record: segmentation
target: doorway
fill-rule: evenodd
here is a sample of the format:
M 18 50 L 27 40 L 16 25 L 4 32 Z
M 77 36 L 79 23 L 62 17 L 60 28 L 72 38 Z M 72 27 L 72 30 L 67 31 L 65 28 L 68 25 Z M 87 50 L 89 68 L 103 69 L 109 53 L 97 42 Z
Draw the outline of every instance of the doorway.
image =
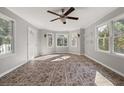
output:
M 27 46 L 28 50 L 27 48 L 28 52 L 28 61 L 31 60 L 36 57 L 38 53 L 37 52 L 37 46 L 38 48 L 37 43 L 37 30 L 34 29 L 30 27 L 28 29 L 28 44 L 27 42 L 28 46 L 27 44 L 28 48 Z

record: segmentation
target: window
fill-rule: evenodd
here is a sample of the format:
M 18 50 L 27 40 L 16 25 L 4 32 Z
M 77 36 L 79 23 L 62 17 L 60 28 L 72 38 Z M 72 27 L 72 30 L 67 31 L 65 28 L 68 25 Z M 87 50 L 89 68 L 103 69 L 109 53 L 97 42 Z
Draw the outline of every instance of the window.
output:
M 115 54 L 124 55 L 124 15 L 120 15 L 120 16 L 114 18 L 108 22 L 106 22 L 108 23 L 100 26 L 97 26 L 96 31 L 96 35 L 97 45 L 96 43 L 97 47 L 97 50 L 108 51 L 106 52 L 110 51 L 111 54 Z
M 77 38 L 77 33 L 72 33 L 71 36 L 71 47 L 77 47 L 77 42 L 78 36 Z
M 14 52 L 13 47 L 14 40 L 13 35 L 13 31 L 14 21 L 10 18 L 9 18 L 6 16 L 2 14 L 0 14 L 0 57 L 2 55 L 9 54 Z
M 114 44 L 113 42 L 114 50 L 113 48 L 114 52 L 119 53 L 120 53 L 124 54 L 124 19 L 119 19 L 121 20 L 113 21 L 113 40 Z
M 109 51 L 109 28 L 107 24 L 103 25 L 102 25 L 98 27 L 97 28 L 97 49 L 101 51 Z
M 57 47 L 64 47 L 68 46 L 68 35 L 66 34 L 57 34 L 56 37 Z
M 47 43 L 48 47 L 53 47 L 53 34 L 52 33 L 48 33 L 47 36 Z

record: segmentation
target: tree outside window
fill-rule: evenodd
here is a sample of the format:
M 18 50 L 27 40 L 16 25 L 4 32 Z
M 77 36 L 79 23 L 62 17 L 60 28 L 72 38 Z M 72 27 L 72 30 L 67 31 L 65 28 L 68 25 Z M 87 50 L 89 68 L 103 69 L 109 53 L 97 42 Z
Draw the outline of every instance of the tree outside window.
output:
M 97 45 L 99 50 L 105 51 L 109 51 L 109 28 L 107 24 L 100 26 L 97 28 L 97 41 L 98 41 Z
M 60 47 L 64 46 L 68 46 L 68 36 L 64 34 L 57 34 L 56 36 L 57 42 L 57 46 Z
M 13 23 L 15 23 L 11 20 L 8 20 L 7 18 L 7 20 L 3 18 L 0 17 L 0 55 L 3 55 L 8 54 L 13 52 Z
M 113 38 L 114 36 L 114 52 L 120 53 L 124 53 L 124 20 L 122 19 L 123 20 L 118 20 L 114 22 L 113 23 L 113 27 L 114 33 Z

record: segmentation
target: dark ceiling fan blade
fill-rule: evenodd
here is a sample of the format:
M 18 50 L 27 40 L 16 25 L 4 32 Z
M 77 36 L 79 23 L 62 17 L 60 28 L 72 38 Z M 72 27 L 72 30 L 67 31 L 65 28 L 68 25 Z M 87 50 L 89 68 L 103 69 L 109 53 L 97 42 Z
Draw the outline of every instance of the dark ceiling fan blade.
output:
M 67 16 L 68 15 L 76 9 L 73 7 L 72 7 L 67 11 L 65 12 L 64 16 Z
M 76 17 L 71 17 L 67 16 L 66 18 L 68 19 L 77 20 L 80 18 Z
M 51 22 L 55 21 L 61 18 L 57 18 L 50 21 Z
M 54 12 L 48 10 L 47 12 L 53 14 L 61 17 L 61 15 Z

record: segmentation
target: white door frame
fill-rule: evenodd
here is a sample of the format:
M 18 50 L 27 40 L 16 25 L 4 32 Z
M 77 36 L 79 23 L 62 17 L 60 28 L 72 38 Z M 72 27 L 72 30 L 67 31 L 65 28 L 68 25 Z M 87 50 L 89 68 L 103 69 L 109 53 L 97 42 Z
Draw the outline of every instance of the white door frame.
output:
M 28 27 L 28 32 L 27 32 L 27 59 L 29 61 L 36 57 L 37 55 L 36 53 L 37 51 L 36 51 L 36 47 L 35 46 L 37 45 L 35 43 L 37 43 L 35 42 L 35 36 L 33 36 L 33 35 L 35 35 L 34 31 L 35 31 L 35 29 L 33 29 L 34 28 Z M 32 36 L 31 35 L 32 35 Z M 32 37 L 33 36 L 33 37 Z M 33 44 L 33 45 L 32 45 Z

